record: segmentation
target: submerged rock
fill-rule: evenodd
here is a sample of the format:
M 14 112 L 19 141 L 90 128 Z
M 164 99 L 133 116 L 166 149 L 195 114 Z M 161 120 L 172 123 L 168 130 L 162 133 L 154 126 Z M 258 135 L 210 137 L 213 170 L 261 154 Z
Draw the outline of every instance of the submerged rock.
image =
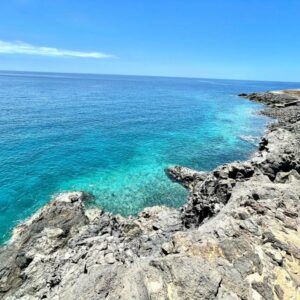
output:
M 241 95 L 268 105 L 264 113 L 278 119 L 270 127 L 269 131 L 262 139 L 255 155 L 247 162 L 235 162 L 221 166 L 210 172 L 201 172 L 178 166 L 166 170 L 167 175 L 173 180 L 183 185 L 189 192 L 187 203 L 179 209 L 158 206 L 144 209 L 137 218 L 126 218 L 96 209 L 85 209 L 85 203 L 91 196 L 82 192 L 76 192 L 60 194 L 25 222 L 17 226 L 9 243 L 0 249 L 0 299 L 7 299 L 163 299 L 300 299 L 300 198 L 300 118 L 300 106 L 296 103 L 297 93 L 286 92 L 272 93 L 246 94 Z

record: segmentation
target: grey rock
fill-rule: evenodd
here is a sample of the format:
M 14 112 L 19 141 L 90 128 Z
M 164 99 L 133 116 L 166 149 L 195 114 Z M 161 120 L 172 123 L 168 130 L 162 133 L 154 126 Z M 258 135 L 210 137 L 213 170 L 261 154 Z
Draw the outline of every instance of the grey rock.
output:
M 196 171 L 185 167 L 177 166 L 173 166 L 175 167 L 170 167 L 165 170 L 166 175 L 173 181 L 181 184 L 186 188 L 191 188 L 195 183 L 200 181 L 200 182 L 204 181 L 208 173 Z

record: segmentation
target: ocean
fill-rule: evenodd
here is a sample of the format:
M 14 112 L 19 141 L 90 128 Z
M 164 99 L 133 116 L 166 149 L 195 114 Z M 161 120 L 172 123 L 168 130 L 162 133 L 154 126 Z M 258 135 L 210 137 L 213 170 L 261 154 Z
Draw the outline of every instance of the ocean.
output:
M 205 171 L 227 162 L 247 159 L 256 148 L 255 144 L 240 138 L 245 135 L 257 137 L 263 134 L 269 119 L 255 113 L 263 106 L 236 96 L 243 92 L 252 92 L 299 87 L 294 83 L 152 77 L 41 73 L 9 72 L 1 71 L 0 77 L 0 243 L 8 240 L 12 228 L 50 200 L 54 195 L 64 191 L 83 190 L 92 193 L 96 198 L 87 205 L 96 206 L 108 211 L 126 216 L 135 215 L 147 206 L 162 205 L 178 207 L 185 202 L 187 194 L 184 188 L 170 181 L 163 172 L 166 167 L 174 165 L 181 165 Z

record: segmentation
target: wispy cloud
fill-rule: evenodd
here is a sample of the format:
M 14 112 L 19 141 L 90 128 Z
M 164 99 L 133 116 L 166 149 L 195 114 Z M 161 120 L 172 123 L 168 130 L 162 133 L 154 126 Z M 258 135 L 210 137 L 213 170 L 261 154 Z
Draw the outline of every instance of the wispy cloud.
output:
M 67 57 L 90 58 L 98 59 L 113 58 L 117 57 L 113 55 L 100 52 L 87 52 L 68 50 L 61 49 L 48 47 L 35 46 L 30 44 L 18 41 L 11 42 L 1 41 L 0 39 L 0 53 L 13 54 L 39 55 L 44 56 L 52 56 L 56 57 L 63 56 Z

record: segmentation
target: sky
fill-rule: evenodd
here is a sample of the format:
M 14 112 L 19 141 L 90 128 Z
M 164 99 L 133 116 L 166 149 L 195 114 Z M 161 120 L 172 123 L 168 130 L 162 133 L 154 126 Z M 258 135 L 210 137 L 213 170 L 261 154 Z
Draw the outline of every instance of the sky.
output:
M 125 0 L 75 0 L 6 0 L 0 2 L 0 70 L 12 70 L 58 72 L 142 75 L 240 79 L 300 82 L 300 0 L 294 0 Z

